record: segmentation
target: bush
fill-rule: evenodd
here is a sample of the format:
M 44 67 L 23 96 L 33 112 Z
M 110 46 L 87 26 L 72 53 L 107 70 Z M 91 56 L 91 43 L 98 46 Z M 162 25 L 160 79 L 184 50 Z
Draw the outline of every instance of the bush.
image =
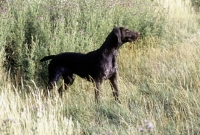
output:
M 46 80 L 46 68 L 42 70 L 42 67 L 48 66 L 44 63 L 39 63 L 39 61 L 44 55 L 56 54 L 65 51 L 76 51 L 85 53 L 97 48 L 102 44 L 108 33 L 112 30 L 113 26 L 125 26 L 131 29 L 142 32 L 142 37 L 146 37 L 151 35 L 160 37 L 163 33 L 164 21 L 163 15 L 155 14 L 154 10 L 161 8 L 153 5 L 147 8 L 147 5 L 152 4 L 147 2 L 139 3 L 140 2 L 122 1 L 124 2 L 118 1 L 114 3 L 107 1 L 98 1 L 94 0 L 86 1 L 74 0 L 69 2 L 67 1 L 60 1 L 50 0 L 49 2 L 43 1 L 16 1 L 12 1 L 2 2 L 1 5 L 3 14 L 1 14 L 1 18 L 5 18 L 0 22 L 6 21 L 9 23 L 1 25 L 7 29 L 7 33 L 3 33 L 5 42 L 4 44 L 5 56 L 4 66 L 10 73 L 12 79 L 19 83 L 22 76 L 27 82 L 33 79 L 39 82 L 44 82 L 41 80 Z M 45 79 L 42 79 L 43 76 Z

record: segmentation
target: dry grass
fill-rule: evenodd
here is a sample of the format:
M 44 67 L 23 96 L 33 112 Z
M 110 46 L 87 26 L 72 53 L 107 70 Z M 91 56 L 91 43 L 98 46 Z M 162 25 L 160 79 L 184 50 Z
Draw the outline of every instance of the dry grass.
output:
M 199 99 L 199 87 L 200 83 L 199 74 L 199 55 L 200 45 L 199 38 L 189 43 L 178 44 L 164 48 L 160 47 L 152 47 L 144 49 L 129 49 L 125 47 L 121 49 L 119 59 L 119 68 L 120 70 L 119 81 L 121 105 L 114 103 L 109 84 L 105 82 L 102 87 L 101 96 L 102 103 L 99 105 L 94 104 L 94 94 L 92 84 L 78 78 L 75 83 L 65 94 L 63 99 L 58 98 L 56 89 L 50 98 L 44 99 L 40 96 L 41 90 L 37 86 L 28 88 L 32 92 L 28 94 L 20 90 L 15 89 L 10 83 L 4 83 L 1 87 L 0 101 L 1 111 L 1 126 L 0 130 L 2 134 L 79 134 L 83 133 L 102 134 L 140 134 L 139 128 L 144 127 L 144 132 L 155 134 L 198 134 L 200 130 L 198 125 L 200 124 L 198 119 L 200 110 Z M 153 124 L 153 129 L 149 132 L 145 128 L 145 118 Z M 130 55 L 134 52 L 137 55 Z

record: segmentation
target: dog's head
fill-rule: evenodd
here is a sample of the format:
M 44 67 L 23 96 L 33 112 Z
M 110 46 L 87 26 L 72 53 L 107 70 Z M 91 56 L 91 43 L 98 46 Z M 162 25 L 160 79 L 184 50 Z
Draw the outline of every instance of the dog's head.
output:
M 115 27 L 113 30 L 113 31 L 115 35 L 116 37 L 117 35 L 118 43 L 122 43 L 123 45 L 123 43 L 135 41 L 140 35 L 140 33 L 139 32 L 135 32 L 130 30 L 123 27 Z

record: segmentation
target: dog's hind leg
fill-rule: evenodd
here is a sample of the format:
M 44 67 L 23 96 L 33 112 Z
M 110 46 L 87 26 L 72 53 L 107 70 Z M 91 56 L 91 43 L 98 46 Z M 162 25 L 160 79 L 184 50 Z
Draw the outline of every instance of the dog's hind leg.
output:
M 60 97 L 62 97 L 62 93 L 64 89 L 65 90 L 71 85 L 72 85 L 75 79 L 75 75 L 72 73 L 67 72 L 67 73 L 62 74 L 64 82 L 64 84 L 62 84 L 62 85 L 58 90 Z
M 44 95 L 48 95 L 50 92 L 55 86 L 57 81 L 58 81 L 59 77 L 58 75 L 57 77 L 55 76 L 53 77 L 49 76 L 49 81 L 47 85 L 47 91 L 44 91 Z
M 64 74 L 62 73 L 66 71 L 62 68 L 58 67 L 56 67 L 49 65 L 49 69 L 48 67 L 49 73 L 49 81 L 47 87 L 47 91 L 44 91 L 44 95 L 46 95 L 50 93 L 50 92 L 53 88 L 54 86 L 55 88 L 56 83 L 61 75 Z

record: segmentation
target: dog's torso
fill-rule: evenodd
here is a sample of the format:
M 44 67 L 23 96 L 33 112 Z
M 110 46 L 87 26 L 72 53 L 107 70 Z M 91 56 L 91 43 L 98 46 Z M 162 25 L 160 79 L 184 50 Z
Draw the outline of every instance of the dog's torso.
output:
M 86 79 L 89 81 L 93 80 L 91 79 L 102 81 L 108 79 L 114 74 L 117 72 L 117 63 L 116 61 L 117 53 L 109 53 L 109 55 L 105 54 L 107 53 L 102 53 L 101 50 L 96 50 L 86 54 L 78 53 L 67 52 L 65 53 L 59 54 L 53 57 L 53 58 L 50 63 L 49 68 L 55 69 L 62 68 L 62 70 L 66 70 L 63 72 L 68 72 L 74 74 L 76 74 L 81 77 Z

